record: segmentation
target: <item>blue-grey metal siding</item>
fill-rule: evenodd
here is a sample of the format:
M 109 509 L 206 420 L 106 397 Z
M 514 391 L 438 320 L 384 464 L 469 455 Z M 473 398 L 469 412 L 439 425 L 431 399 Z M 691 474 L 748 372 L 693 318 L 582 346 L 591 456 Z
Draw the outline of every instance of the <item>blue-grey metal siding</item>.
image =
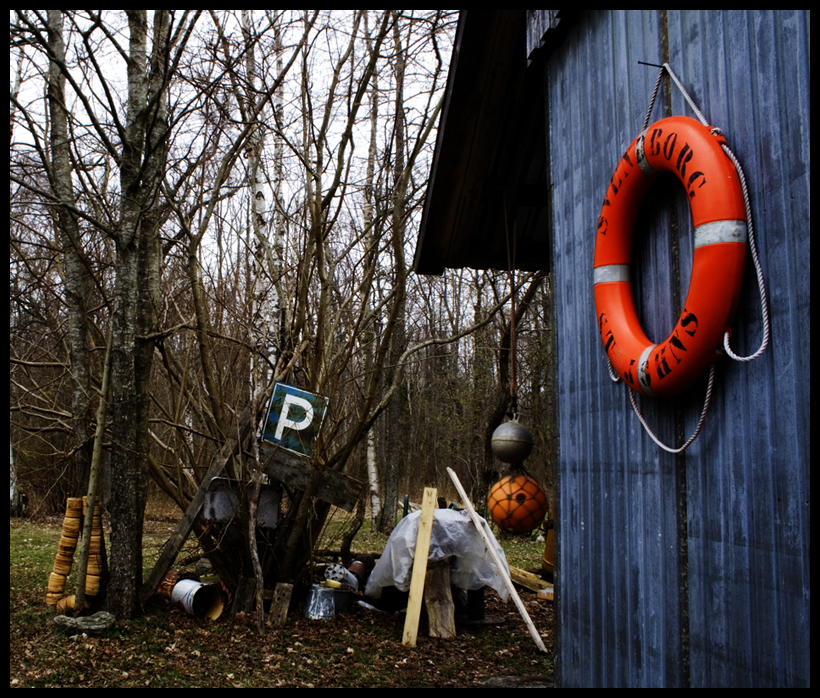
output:
M 562 685 L 809 685 L 810 677 L 809 361 L 798 352 L 809 343 L 810 165 L 809 13 L 802 12 L 645 12 L 589 12 L 570 22 L 561 38 L 546 45 L 549 160 L 552 185 L 559 437 L 559 677 Z M 657 72 L 637 62 L 661 63 L 667 58 L 712 124 L 720 126 L 745 169 L 770 305 L 773 339 L 766 354 L 751 364 L 720 362 L 712 404 L 703 433 L 683 456 L 668 455 L 653 444 L 632 413 L 625 387 L 610 383 L 596 326 L 591 276 L 596 224 L 606 186 L 619 157 L 640 129 Z M 661 341 L 673 327 L 688 285 L 692 256 L 691 224 L 686 199 L 672 187 L 665 187 L 647 202 L 636 261 L 638 310 L 650 339 Z M 697 426 L 706 381 L 679 398 L 640 401 L 647 419 L 666 443 L 682 442 Z M 760 308 L 750 259 L 732 344 L 740 352 L 754 352 L 762 333 Z M 651 119 L 673 114 L 692 115 L 679 92 L 662 88 Z

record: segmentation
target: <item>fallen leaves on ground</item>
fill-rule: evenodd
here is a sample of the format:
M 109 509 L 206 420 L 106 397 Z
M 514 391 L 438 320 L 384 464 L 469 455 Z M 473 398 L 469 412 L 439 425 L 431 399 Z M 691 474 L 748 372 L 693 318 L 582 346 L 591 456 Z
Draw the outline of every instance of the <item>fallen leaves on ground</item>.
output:
M 416 649 L 401 645 L 404 617 L 367 610 L 353 604 L 330 620 L 309 620 L 301 617 L 301 608 L 292 611 L 284 628 L 269 628 L 260 637 L 251 618 L 201 622 L 156 599 L 144 618 L 121 623 L 106 637 L 64 637 L 53 634 L 50 612 L 43 607 L 35 614 L 23 611 L 22 599 L 11 599 L 10 638 L 10 685 L 16 687 L 197 687 L 202 686 L 275 687 L 466 687 L 482 685 L 490 676 L 552 673 L 552 657 L 538 652 L 512 602 L 503 603 L 488 589 L 485 615 L 498 621 L 486 627 L 459 626 L 458 637 L 452 640 L 429 639 L 422 621 Z M 522 599 L 550 651 L 552 638 L 552 605 L 522 591 Z

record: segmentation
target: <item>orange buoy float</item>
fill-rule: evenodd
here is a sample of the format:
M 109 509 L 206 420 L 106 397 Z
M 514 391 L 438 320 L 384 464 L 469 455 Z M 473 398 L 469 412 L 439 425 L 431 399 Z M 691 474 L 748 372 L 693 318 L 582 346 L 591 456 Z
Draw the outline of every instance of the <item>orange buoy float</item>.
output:
M 608 357 L 615 371 L 634 390 L 648 396 L 673 396 L 689 387 L 721 353 L 724 333 L 729 331 L 740 297 L 747 246 L 747 223 L 743 196 L 735 166 L 722 150 L 723 136 L 689 117 L 671 117 L 656 122 L 633 141 L 620 160 L 609 183 L 598 222 L 594 262 L 594 290 L 598 328 Z M 635 308 L 630 273 L 635 222 L 642 203 L 657 173 L 676 174 L 688 194 L 695 238 L 691 280 L 683 311 L 672 333 L 659 345 L 650 341 L 642 329 Z
M 539 484 L 531 477 L 520 474 L 507 476 L 495 484 L 491 490 L 488 503 L 488 507 L 493 521 L 502 529 L 508 532 L 520 534 L 532 531 L 541 523 L 548 509 L 546 494 Z

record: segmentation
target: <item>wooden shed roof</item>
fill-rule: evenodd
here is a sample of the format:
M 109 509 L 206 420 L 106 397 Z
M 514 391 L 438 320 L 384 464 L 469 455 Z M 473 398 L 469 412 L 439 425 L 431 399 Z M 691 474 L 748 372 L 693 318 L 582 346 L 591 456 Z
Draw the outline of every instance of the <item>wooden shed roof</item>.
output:
M 534 66 L 527 68 L 526 11 L 462 11 L 460 16 L 414 262 L 415 272 L 440 275 L 445 268 L 508 269 L 507 235 L 515 235 L 514 268 L 531 271 L 548 268 L 548 200 L 542 72 Z

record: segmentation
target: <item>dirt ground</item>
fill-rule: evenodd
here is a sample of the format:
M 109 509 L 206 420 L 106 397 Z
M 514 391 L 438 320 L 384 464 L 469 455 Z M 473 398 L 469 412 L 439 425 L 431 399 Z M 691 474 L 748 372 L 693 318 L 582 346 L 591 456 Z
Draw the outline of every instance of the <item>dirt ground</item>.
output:
M 245 687 L 342 687 L 479 686 L 493 676 L 552 675 L 552 658 L 538 653 L 512 602 L 504 604 L 490 591 L 486 611 L 498 622 L 481 628 L 460 626 L 458 638 L 446 641 L 427 637 L 422 623 L 416 649 L 401 645 L 404 617 L 373 612 L 354 605 L 330 620 L 308 620 L 294 613 L 284 628 L 267 630 L 261 638 L 248 618 L 203 623 L 159 602 L 146 619 L 119 624 L 117 630 L 105 637 L 57 637 L 50 628 L 41 626 L 31 633 L 13 632 L 10 650 L 11 686 L 160 687 L 228 686 Z M 525 602 L 549 649 L 551 645 L 551 606 L 526 595 Z
M 212 686 L 261 687 L 477 687 L 493 677 L 544 676 L 548 686 L 552 675 L 552 604 L 525 590 L 519 593 L 548 650 L 547 656 L 538 651 L 512 600 L 503 604 L 493 591 L 487 590 L 485 613 L 491 622 L 483 626 L 458 625 L 458 637 L 452 640 L 429 639 L 423 617 L 416 649 L 401 645 L 405 617 L 369 610 L 352 603 L 330 620 L 304 619 L 302 605 L 296 604 L 282 628 L 267 628 L 261 637 L 250 618 L 197 620 L 158 596 L 154 597 L 142 618 L 117 623 L 115 629 L 100 637 L 62 637 L 53 631 L 53 610 L 43 603 L 47 575 L 59 531 L 29 525 L 11 530 L 12 561 L 10 603 L 10 687 L 189 687 Z

